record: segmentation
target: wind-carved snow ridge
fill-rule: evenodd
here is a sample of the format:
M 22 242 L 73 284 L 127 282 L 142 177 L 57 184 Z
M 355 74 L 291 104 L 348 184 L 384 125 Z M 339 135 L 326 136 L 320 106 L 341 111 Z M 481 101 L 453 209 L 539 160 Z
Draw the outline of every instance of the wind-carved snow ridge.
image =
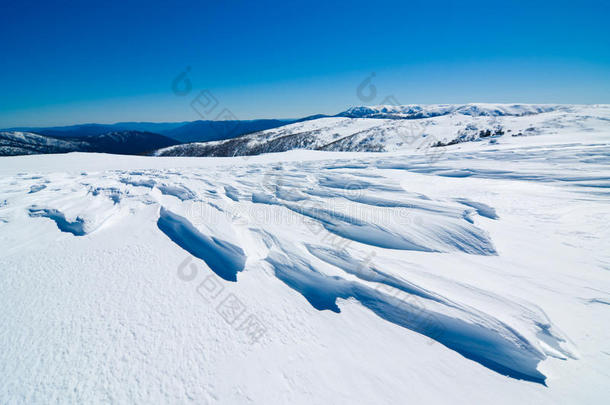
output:
M 390 217 L 382 223 L 361 219 L 359 213 L 363 212 L 356 205 L 346 212 L 326 208 L 322 202 L 313 200 L 302 203 L 293 201 L 294 197 L 286 188 L 278 188 L 275 194 L 279 197 L 261 192 L 252 193 L 252 202 L 260 204 L 278 205 L 318 222 L 328 231 L 340 237 L 367 245 L 390 249 L 435 252 L 460 251 L 471 254 L 488 255 L 496 255 L 494 245 L 486 233 L 472 224 L 465 216 L 465 211 L 423 200 L 395 201 L 363 195 L 345 195 L 346 199 L 370 206 L 373 210 L 380 207 L 405 209 L 404 213 L 397 210 L 393 216 L 397 220 L 406 213 L 412 216 L 417 214 L 419 221 L 407 224 L 397 222 Z M 308 190 L 309 194 L 339 197 L 341 193 L 330 190 L 314 191 Z M 396 190 L 386 185 L 385 190 Z
M 123 192 L 117 188 L 113 187 L 106 188 L 102 187 L 90 187 L 90 191 L 93 196 L 104 195 L 108 197 L 115 204 L 119 204 L 121 200 Z
M 463 204 L 469 206 L 475 209 L 480 216 L 486 217 L 490 219 L 499 219 L 495 209 L 483 203 L 472 201 L 468 199 L 464 198 L 459 198 L 455 200 Z
M 144 179 L 137 177 L 139 178 L 121 178 L 120 181 L 125 184 L 134 186 L 138 187 L 142 187 L 153 188 L 156 184 L 155 180 L 151 179 Z
M 180 185 L 157 184 L 156 187 L 164 194 L 173 196 L 183 201 L 193 199 L 197 196 L 192 191 L 185 187 Z
M 63 232 L 70 233 L 76 236 L 82 236 L 86 234 L 85 227 L 85 222 L 82 218 L 78 217 L 73 221 L 68 221 L 63 213 L 55 209 L 50 209 L 35 207 L 29 208 L 29 217 L 41 217 L 48 218 L 55 222 L 58 228 Z
M 532 320 L 532 327 L 537 330 L 536 335 L 546 346 L 547 350 L 543 350 L 507 324 L 477 309 L 460 304 L 406 281 L 397 278 L 353 258 L 344 250 L 329 249 L 323 246 L 307 245 L 307 250 L 311 255 L 360 279 L 370 283 L 365 284 L 335 276 L 329 276 L 320 272 L 304 257 L 280 246 L 273 250 L 266 259 L 273 267 L 276 276 L 287 285 L 302 295 L 317 310 L 329 310 L 340 313 L 337 299 L 355 299 L 383 319 L 426 336 L 498 373 L 514 378 L 545 384 L 546 377 L 537 369 L 537 365 L 549 355 L 560 358 L 574 357 L 561 345 L 566 341 L 553 328 L 546 318 L 524 307 L 519 308 Z M 416 297 L 420 300 L 402 299 L 393 293 L 394 289 L 402 291 L 409 297 Z
M 431 301 L 435 301 L 447 307 L 442 312 L 429 309 L 432 305 L 422 307 L 410 301 L 403 301 L 378 289 L 339 277 L 330 277 L 319 272 L 309 263 L 302 258 L 286 252 L 273 251 L 266 259 L 274 268 L 276 276 L 287 285 L 304 296 L 315 309 L 322 310 L 329 310 L 339 313 L 337 298 L 346 299 L 353 298 L 382 318 L 388 321 L 429 337 L 464 356 L 498 373 L 515 378 L 544 384 L 546 377 L 537 370 L 537 364 L 547 356 L 516 331 L 496 319 L 475 310 L 463 308 L 421 290 L 416 287 L 405 285 L 369 269 L 359 273 L 360 278 L 374 280 L 395 288 L 397 287 Z M 358 266 L 356 262 L 337 256 L 328 258 L 329 252 L 310 247 L 311 252 L 353 273 Z M 459 312 L 459 316 L 451 316 L 452 311 Z
M 42 190 L 46 188 L 46 185 L 44 184 L 37 184 L 30 187 L 30 189 L 29 194 L 33 194 Z
M 194 256 L 201 259 L 219 276 L 225 280 L 234 282 L 237 281 L 237 273 L 244 269 L 246 258 L 242 249 L 226 241 L 221 240 L 213 236 L 208 236 L 203 234 L 190 222 L 185 218 L 173 213 L 165 208 L 161 207 L 160 214 L 157 224 L 160 230 L 164 233 L 175 243 Z

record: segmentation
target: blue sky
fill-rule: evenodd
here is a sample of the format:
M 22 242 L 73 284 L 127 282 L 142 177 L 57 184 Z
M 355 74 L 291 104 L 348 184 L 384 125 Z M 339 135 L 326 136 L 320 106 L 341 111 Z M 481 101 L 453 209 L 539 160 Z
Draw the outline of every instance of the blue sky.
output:
M 610 6 L 608 1 L 399 1 L 353 1 L 349 2 L 287 1 L 139 2 L 1 1 L 0 28 L 0 127 L 54 125 L 92 122 L 107 123 L 122 121 L 180 121 L 201 119 L 189 104 L 200 90 L 208 89 L 222 108 L 227 108 L 239 119 L 297 117 L 318 113 L 337 113 L 353 105 L 376 104 L 392 94 L 400 103 L 524 102 L 541 103 L 610 103 Z M 183 97 L 172 93 L 172 81 L 188 67 L 192 91 Z M 377 96 L 366 102 L 358 98 L 356 88 L 373 73 Z

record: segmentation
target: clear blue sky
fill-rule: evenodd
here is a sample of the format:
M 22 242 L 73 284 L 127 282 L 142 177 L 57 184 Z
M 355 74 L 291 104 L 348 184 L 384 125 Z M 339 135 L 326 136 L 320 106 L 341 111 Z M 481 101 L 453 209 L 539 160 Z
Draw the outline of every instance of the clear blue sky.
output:
M 337 113 L 352 105 L 379 103 L 390 94 L 402 103 L 521 102 L 546 103 L 610 103 L 610 1 L 383 1 L 320 2 L 316 1 L 213 1 L 209 2 L 111 1 L 0 1 L 0 127 L 24 125 L 56 125 L 91 122 L 199 120 L 189 103 L 200 89 L 209 89 L 223 108 L 228 108 L 239 119 L 303 116 L 316 113 Z M 193 91 L 184 97 L 172 93 L 172 80 L 189 66 Z M 374 71 L 377 97 L 365 103 L 356 95 L 357 86 Z

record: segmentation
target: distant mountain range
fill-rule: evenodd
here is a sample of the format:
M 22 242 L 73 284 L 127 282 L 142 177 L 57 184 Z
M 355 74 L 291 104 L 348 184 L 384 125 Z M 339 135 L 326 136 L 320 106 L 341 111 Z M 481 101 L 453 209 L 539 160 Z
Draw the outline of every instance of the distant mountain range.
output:
M 80 152 L 94 152 L 120 154 L 146 154 L 157 149 L 179 144 L 175 140 L 159 134 L 140 131 L 114 131 L 101 134 L 78 137 L 58 137 L 20 131 L 0 131 L 0 156 L 55 153 Z
M 197 121 L 186 123 L 180 126 L 162 131 L 157 132 L 184 143 L 191 142 L 195 142 L 210 141 L 228 139 L 250 133 L 282 126 L 295 122 L 297 120 L 265 119 L 256 120 L 240 121 L 236 120 L 230 121 Z
M 49 127 L 17 127 L 4 129 L 5 132 L 28 132 L 60 138 L 82 138 L 100 135 L 112 132 L 129 131 L 135 131 L 155 133 L 171 138 L 180 143 L 195 142 L 202 142 L 228 139 L 250 133 L 273 128 L 300 121 L 304 119 L 259 119 L 253 120 L 217 121 L 203 120 L 189 122 L 167 123 L 135 122 L 124 122 L 112 124 L 82 124 L 69 126 Z
M 5 129 L 0 132 L 0 156 L 40 153 L 63 153 L 76 151 L 87 152 L 98 152 L 122 154 L 142 154 L 169 146 L 184 143 L 217 141 L 229 139 L 298 122 L 324 117 L 324 114 L 298 119 L 269 119 L 247 120 L 217 121 L 201 120 L 190 122 L 164 123 L 138 122 L 124 122 L 112 124 L 83 124 L 68 126 L 44 127 L 18 127 Z

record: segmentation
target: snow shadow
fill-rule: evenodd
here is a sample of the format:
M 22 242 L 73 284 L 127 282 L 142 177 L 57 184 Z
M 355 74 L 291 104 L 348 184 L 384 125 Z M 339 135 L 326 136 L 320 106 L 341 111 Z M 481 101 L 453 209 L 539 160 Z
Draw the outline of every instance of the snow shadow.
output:
M 227 281 L 237 282 L 237 273 L 244 269 L 246 258 L 244 251 L 239 247 L 228 242 L 212 237 L 203 234 L 196 228 L 185 218 L 171 212 L 161 206 L 160 216 L 157 222 L 158 228 L 175 243 L 194 256 L 202 260 L 220 277 Z
M 56 224 L 60 231 L 73 234 L 75 236 L 82 236 L 86 234 L 84 227 L 86 222 L 82 218 L 78 217 L 73 221 L 68 221 L 63 213 L 54 209 L 50 209 L 31 207 L 29 210 L 29 217 L 44 217 L 53 220 Z
M 537 370 L 537 364 L 547 357 L 515 330 L 502 322 L 490 316 L 473 311 L 468 318 L 452 317 L 441 312 L 434 311 L 416 301 L 404 300 L 358 282 L 347 280 L 337 276 L 329 276 L 321 273 L 303 259 L 287 252 L 281 253 L 273 250 L 265 260 L 272 266 L 277 277 L 288 286 L 299 293 L 317 310 L 330 310 L 336 313 L 341 313 L 336 299 L 354 299 L 383 319 L 432 339 L 491 370 L 509 377 L 544 384 L 546 377 Z M 390 285 L 432 301 L 436 299 L 433 295 L 416 287 L 379 274 L 360 272 L 359 278 L 386 282 Z M 314 249 L 309 249 L 318 256 L 327 256 L 328 252 Z M 352 274 L 359 272 L 352 268 Z

